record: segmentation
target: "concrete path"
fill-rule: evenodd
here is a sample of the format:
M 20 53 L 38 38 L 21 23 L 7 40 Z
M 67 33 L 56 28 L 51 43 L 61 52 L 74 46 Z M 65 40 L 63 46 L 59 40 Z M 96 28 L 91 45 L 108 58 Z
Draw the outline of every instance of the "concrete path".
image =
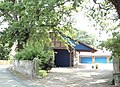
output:
M 7 67 L 9 66 L 1 65 L 0 66 L 0 87 L 39 87 L 41 86 L 37 86 L 37 84 L 29 82 L 30 81 L 25 81 L 20 79 L 15 76 L 12 76 L 9 72 L 8 70 L 7 72 Z

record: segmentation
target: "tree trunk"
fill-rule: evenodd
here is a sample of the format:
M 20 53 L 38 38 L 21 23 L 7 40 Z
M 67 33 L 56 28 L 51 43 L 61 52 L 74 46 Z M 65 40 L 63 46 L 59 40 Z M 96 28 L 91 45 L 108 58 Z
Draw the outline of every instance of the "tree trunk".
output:
M 120 19 L 120 0 L 110 0 L 108 1 L 112 2 L 113 6 L 114 5 L 116 10 L 118 14 L 118 18 Z
M 20 43 L 20 41 L 18 41 L 17 46 L 17 48 L 16 46 L 18 53 L 22 48 L 23 50 L 23 43 Z

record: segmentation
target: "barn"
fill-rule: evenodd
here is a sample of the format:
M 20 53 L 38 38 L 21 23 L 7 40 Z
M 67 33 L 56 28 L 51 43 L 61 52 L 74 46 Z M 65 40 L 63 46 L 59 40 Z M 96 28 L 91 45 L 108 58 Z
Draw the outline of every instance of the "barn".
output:
M 64 42 L 61 42 L 58 40 L 54 38 L 53 41 L 54 46 L 55 58 L 54 63 L 55 61 L 55 66 L 58 67 L 72 67 L 78 64 L 79 64 L 79 56 L 80 52 L 96 52 L 97 50 L 79 41 L 76 41 L 72 39 L 67 37 L 67 38 L 64 39 L 69 39 L 68 43 L 67 41 L 68 45 L 68 48 L 66 48 L 66 46 L 62 43 Z M 73 45 L 72 47 L 70 44 L 70 43 Z

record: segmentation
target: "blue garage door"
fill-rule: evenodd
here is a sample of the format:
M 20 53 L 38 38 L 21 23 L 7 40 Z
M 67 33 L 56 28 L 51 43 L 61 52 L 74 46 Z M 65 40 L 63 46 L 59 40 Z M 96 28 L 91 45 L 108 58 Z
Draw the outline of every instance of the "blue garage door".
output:
M 107 63 L 107 58 L 105 57 L 96 57 L 95 59 L 95 63 Z
M 81 59 L 81 63 L 85 63 L 90 64 L 92 63 L 92 57 L 82 57 Z
M 56 67 L 69 67 L 70 65 L 70 53 L 66 50 L 62 50 L 58 49 L 60 50 L 56 50 L 54 51 L 58 53 L 55 53 L 55 63 Z

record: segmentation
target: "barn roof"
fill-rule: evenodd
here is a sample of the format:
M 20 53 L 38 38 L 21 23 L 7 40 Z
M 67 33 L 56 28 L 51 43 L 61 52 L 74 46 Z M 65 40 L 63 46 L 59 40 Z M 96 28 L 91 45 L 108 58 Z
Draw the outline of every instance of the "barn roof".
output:
M 75 40 L 67 36 L 66 36 L 59 32 L 59 33 L 63 37 L 63 40 L 65 40 L 65 43 L 67 41 L 67 43 L 71 48 L 75 49 L 76 51 L 80 51 L 80 52 L 92 52 L 93 53 L 96 52 L 97 50 L 82 42 L 81 41 Z M 61 47 L 56 47 L 54 46 L 54 49 L 62 49 Z M 64 49 L 64 48 L 63 49 Z
M 70 38 L 69 39 L 68 43 L 74 45 L 72 46 L 74 50 L 75 49 L 76 51 L 89 52 L 93 52 L 93 53 L 97 51 L 97 50 L 93 48 L 88 45 L 85 44 L 80 41 L 74 40 Z

